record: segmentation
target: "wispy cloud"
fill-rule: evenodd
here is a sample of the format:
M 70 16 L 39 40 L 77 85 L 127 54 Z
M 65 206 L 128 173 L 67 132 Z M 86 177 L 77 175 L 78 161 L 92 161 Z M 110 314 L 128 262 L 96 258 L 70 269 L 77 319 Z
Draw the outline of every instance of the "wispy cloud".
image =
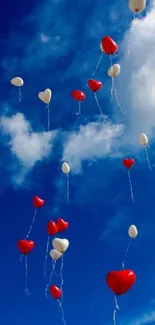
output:
M 56 135 L 56 131 L 48 132 L 50 133 L 44 132 L 37 133 L 32 131 L 30 123 L 26 120 L 24 114 L 18 113 L 10 117 L 2 116 L 0 120 L 1 126 L 1 134 L 5 140 L 5 145 L 9 148 L 10 152 L 10 156 L 15 160 L 15 164 L 13 164 L 12 168 L 14 173 L 12 177 L 13 182 L 20 185 L 24 180 L 27 173 L 32 170 L 36 163 L 43 160 L 43 159 L 48 158 L 51 153 L 52 146 L 52 142 Z M 18 166 L 15 172 L 15 165 Z
M 155 322 L 155 306 L 154 301 L 151 301 L 148 305 L 139 307 L 138 309 L 138 307 L 134 310 L 133 308 L 132 313 L 132 317 L 130 312 L 125 318 L 124 316 L 124 320 L 127 325 L 143 325 L 154 324 Z M 123 320 L 121 323 L 123 324 Z M 130 319 L 130 320 L 127 319 L 131 318 Z
M 97 159 L 109 156 L 113 157 L 117 157 L 121 155 L 119 151 L 120 150 L 119 141 L 120 136 L 123 134 L 124 128 L 121 124 L 116 125 L 109 122 L 105 123 L 97 122 L 91 122 L 84 126 L 81 125 L 79 130 L 72 133 L 70 135 L 64 149 L 63 160 L 68 161 L 71 166 L 73 172 L 79 172 L 81 168 L 81 165 L 84 160 L 88 160 L 92 162 Z

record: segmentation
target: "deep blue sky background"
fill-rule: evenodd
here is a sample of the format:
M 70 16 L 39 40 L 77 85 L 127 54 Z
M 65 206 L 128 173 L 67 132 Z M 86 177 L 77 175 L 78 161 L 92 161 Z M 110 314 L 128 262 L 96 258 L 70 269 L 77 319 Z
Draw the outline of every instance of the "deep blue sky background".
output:
M 62 324 L 61 315 L 58 311 L 57 304 L 51 297 L 47 300 L 44 293 L 46 283 L 43 278 L 43 270 L 47 236 L 46 227 L 48 220 L 61 217 L 69 222 L 69 229 L 62 235 L 70 240 L 70 246 L 64 257 L 64 311 L 67 325 L 90 324 L 111 324 L 114 304 L 113 295 L 106 286 L 105 277 L 107 272 L 120 268 L 128 243 L 128 228 L 132 223 L 138 227 L 139 235 L 130 250 L 126 266 L 136 272 L 137 280 L 132 290 L 119 299 L 120 310 L 117 317 L 118 324 L 128 324 L 139 317 L 147 307 L 155 298 L 154 290 L 155 276 L 154 245 L 155 209 L 154 200 L 155 170 L 149 171 L 143 150 L 136 151 L 124 148 L 126 154 L 140 160 L 133 168 L 131 173 L 135 198 L 135 202 L 131 202 L 127 174 L 122 165 L 121 158 L 98 159 L 90 165 L 89 159 L 83 163 L 83 172 L 78 174 L 70 173 L 70 204 L 66 205 L 66 184 L 61 182 L 61 167 L 64 143 L 62 134 L 55 139 L 52 157 L 35 165 L 31 173 L 27 175 L 25 183 L 19 187 L 13 186 L 11 179 L 11 164 L 15 163 L 6 144 L 7 137 L 1 136 L 1 210 L 1 279 L 0 318 L 3 325 Z M 80 1 L 75 2 L 59 0 L 47 1 L 27 1 L 22 3 L 17 1 L 6 1 L 1 5 L 0 20 L 0 41 L 1 71 L 0 83 L 1 99 L 1 116 L 10 116 L 18 112 L 23 113 L 31 125 L 34 132 L 46 131 L 47 119 L 46 111 L 37 97 L 37 92 L 50 87 L 53 92 L 51 111 L 51 129 L 71 132 L 77 130 L 80 124 L 84 125 L 97 119 L 98 110 L 86 85 L 100 55 L 99 46 L 101 38 L 105 35 L 112 36 L 120 45 L 125 31 L 130 25 L 132 15 L 129 11 L 127 2 L 91 1 Z M 28 280 L 31 297 L 24 295 L 24 267 L 19 260 L 20 255 L 17 248 L 17 241 L 25 237 L 32 219 L 34 211 L 32 200 L 34 194 L 44 198 L 46 203 L 44 207 L 38 211 L 37 217 L 31 237 L 35 242 L 35 249 L 28 257 Z M 105 83 L 104 92 L 101 97 L 101 104 L 105 112 L 115 123 L 127 123 L 126 118 L 119 114 L 118 108 L 110 104 L 110 82 L 105 74 L 109 66 L 109 57 L 104 57 L 95 79 L 100 79 Z M 85 90 L 88 99 L 83 104 L 83 115 L 78 118 L 75 114 L 77 106 L 69 94 L 75 88 Z M 8 81 L 17 74 L 25 80 L 22 103 L 18 103 L 18 94 Z M 41 43 L 39 36 L 41 32 L 51 38 L 53 43 Z M 152 140 L 150 152 L 152 164 L 155 158 Z M 60 285 L 60 279 L 56 277 L 52 279 L 55 285 Z M 111 14 L 114 8 L 118 18 L 114 21 Z M 50 274 L 52 263 L 49 257 L 47 269 Z M 56 36 L 60 37 L 59 46 L 54 44 Z M 119 55 L 113 58 L 115 63 L 122 54 L 120 49 Z M 135 322 L 135 324 L 149 324 L 146 322 Z M 83 66 L 83 61 L 87 62 L 87 67 Z M 57 270 L 60 266 L 58 261 Z

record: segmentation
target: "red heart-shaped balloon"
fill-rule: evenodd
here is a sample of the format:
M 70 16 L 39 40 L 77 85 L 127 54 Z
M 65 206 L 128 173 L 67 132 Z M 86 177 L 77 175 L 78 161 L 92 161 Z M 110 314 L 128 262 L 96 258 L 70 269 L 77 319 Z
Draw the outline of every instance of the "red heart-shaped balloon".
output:
M 90 89 L 94 92 L 97 92 L 102 86 L 102 82 L 101 81 L 93 80 L 95 79 L 91 79 L 88 81 L 88 85 Z
M 136 279 L 136 274 L 131 270 L 121 270 L 119 271 L 112 271 L 107 274 L 106 279 L 107 284 L 112 291 L 118 296 L 123 294 L 129 290 L 133 285 Z
M 134 162 L 135 162 L 133 158 L 128 158 L 130 159 L 124 159 L 123 162 L 124 166 L 128 169 L 129 169 L 133 166 Z
M 58 299 L 60 298 L 62 294 L 62 290 L 57 287 L 58 286 L 52 285 L 50 288 L 50 292 L 53 297 L 53 298 Z
M 44 204 L 44 200 L 38 197 L 39 196 L 34 196 L 33 199 L 33 204 L 36 209 L 42 207 Z
M 106 54 L 111 55 L 116 53 L 118 49 L 118 47 L 114 40 L 110 37 L 108 36 L 104 36 L 106 37 L 103 37 L 101 41 L 101 45 L 102 49 Z
M 75 90 L 73 91 L 72 92 L 72 96 L 75 100 L 79 101 L 83 101 L 86 97 L 85 93 L 80 90 Z
M 55 235 L 57 232 L 57 227 L 54 221 L 49 221 L 48 225 L 47 226 L 47 231 L 50 236 Z
M 60 232 L 65 231 L 68 227 L 69 223 L 68 225 L 68 222 L 65 221 L 61 218 L 59 218 L 56 222 L 56 224 L 58 232 Z
M 18 248 L 23 255 L 27 255 L 34 247 L 34 241 L 30 240 L 19 240 L 17 244 L 18 246 Z

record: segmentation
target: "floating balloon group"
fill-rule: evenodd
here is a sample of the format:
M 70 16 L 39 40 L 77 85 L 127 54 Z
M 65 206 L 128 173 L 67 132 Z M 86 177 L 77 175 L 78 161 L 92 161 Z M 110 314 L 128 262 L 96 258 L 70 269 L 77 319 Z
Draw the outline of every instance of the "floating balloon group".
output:
M 47 231 L 48 235 L 44 267 L 44 278 L 46 278 L 46 268 L 48 255 L 52 260 L 53 266 L 48 283 L 45 290 L 45 293 L 48 298 L 47 292 L 49 291 L 52 297 L 57 300 L 62 312 L 62 318 L 65 325 L 64 314 L 62 306 L 62 301 L 60 301 L 63 295 L 63 278 L 62 274 L 63 266 L 63 257 L 69 246 L 69 240 L 65 238 L 61 238 L 55 237 L 57 234 L 67 230 L 69 223 L 63 219 L 58 217 L 57 221 L 50 220 L 47 225 Z M 88 86 L 93 94 L 101 115 L 103 115 L 102 109 L 97 94 L 103 86 L 103 82 L 99 80 L 93 79 L 93 77 L 97 71 L 104 55 L 108 55 L 110 60 L 110 66 L 107 72 L 112 81 L 111 88 L 111 99 L 115 94 L 116 101 L 122 113 L 125 114 L 120 104 L 115 86 L 115 78 L 119 76 L 121 71 L 121 67 L 119 63 L 112 64 L 112 56 L 115 55 L 118 50 L 118 44 L 109 36 L 104 36 L 101 41 L 100 44 L 101 55 L 93 73 L 91 77 L 88 81 Z M 130 246 L 133 241 L 138 235 L 138 231 L 136 225 L 131 225 L 128 230 L 128 234 L 130 238 L 122 264 L 123 269 L 110 271 L 106 277 L 106 282 L 108 286 L 115 295 L 115 307 L 113 315 L 113 319 L 114 325 L 116 324 L 116 312 L 119 308 L 117 300 L 118 296 L 122 295 L 132 288 L 136 280 L 136 276 L 135 272 L 129 269 L 125 269 L 125 264 L 128 254 Z M 25 292 L 28 296 L 30 293 L 27 284 L 28 267 L 27 260 L 27 256 L 34 248 L 35 244 L 33 240 L 29 240 L 30 235 L 36 218 L 37 210 L 45 205 L 45 201 L 37 196 L 33 197 L 33 205 L 35 209 L 33 218 L 28 232 L 25 238 L 18 241 L 17 245 L 21 254 L 21 262 L 24 256 L 25 264 Z M 52 96 L 52 91 L 48 88 L 43 91 L 38 93 L 38 96 L 41 101 L 47 105 L 48 113 L 47 130 L 50 131 L 50 114 L 49 107 Z M 129 10 L 134 13 L 134 20 L 136 15 L 136 14 L 142 12 L 146 6 L 146 0 L 129 0 Z M 133 190 L 130 171 L 135 162 L 134 158 L 125 158 L 122 162 L 128 173 L 129 182 L 132 201 L 134 200 Z M 85 92 L 81 90 L 73 90 L 71 93 L 72 98 L 78 102 L 77 115 L 81 114 L 81 107 L 82 103 L 86 98 Z M 140 144 L 144 147 L 149 168 L 151 171 L 151 166 L 148 151 L 148 139 L 146 134 L 142 133 L 139 138 Z M 50 284 L 55 273 L 56 263 L 59 259 L 61 260 L 60 275 L 61 280 L 60 287 L 54 284 Z M 67 182 L 67 200 L 69 204 L 69 179 L 70 167 L 67 162 L 63 162 L 61 167 L 62 171 L 66 176 Z M 19 93 L 19 101 L 21 102 L 22 95 L 21 88 L 24 84 L 22 77 L 15 77 L 11 79 L 11 85 L 18 87 Z M 50 242 L 52 246 L 50 249 Z

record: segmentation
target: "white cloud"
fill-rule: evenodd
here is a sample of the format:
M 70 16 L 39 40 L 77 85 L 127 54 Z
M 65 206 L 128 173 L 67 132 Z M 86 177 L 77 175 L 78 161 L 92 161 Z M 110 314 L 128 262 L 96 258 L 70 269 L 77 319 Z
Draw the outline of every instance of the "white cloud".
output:
M 68 161 L 72 168 L 75 172 L 79 172 L 81 168 L 81 164 L 83 160 L 90 160 L 92 161 L 109 155 L 114 156 L 119 156 L 119 144 L 118 139 L 122 134 L 124 129 L 123 125 L 119 124 L 114 125 L 109 122 L 105 123 L 99 122 L 92 122 L 84 126 L 80 126 L 79 131 L 72 133 L 69 138 L 64 150 L 63 160 Z
M 133 318 L 132 316 L 132 320 L 128 322 L 127 323 L 126 321 L 127 325 L 146 325 L 151 324 L 153 323 L 154 325 L 155 319 L 155 307 L 152 303 L 151 301 L 150 303 L 147 307 L 143 307 L 143 312 L 139 312 L 137 316 L 136 314 Z
M 18 170 L 18 174 L 15 174 L 14 181 L 18 183 L 22 183 L 26 174 L 32 169 L 37 162 L 41 161 L 46 158 L 50 155 L 52 146 L 51 143 L 55 136 L 57 131 L 49 132 L 43 132 L 37 133 L 32 131 L 30 124 L 25 118 L 23 114 L 18 113 L 11 117 L 7 117 L 3 116 L 0 121 L 3 134 L 9 136 L 10 140 L 9 139 L 8 146 L 10 147 L 11 153 L 18 163 L 20 167 Z M 13 168 L 14 170 L 14 165 Z
M 123 59 L 121 62 L 122 71 L 118 81 L 119 83 L 119 92 L 124 105 L 124 109 L 128 118 L 128 126 L 129 132 L 127 133 L 128 141 L 135 143 L 139 141 L 139 134 L 143 132 L 151 135 L 154 126 L 155 114 L 155 66 L 154 62 L 155 52 L 155 44 L 154 40 L 155 30 L 155 5 L 153 2 L 153 9 L 147 13 L 146 18 L 137 18 L 134 22 L 133 32 L 131 32 L 131 28 L 126 34 L 122 45 L 123 55 Z M 130 42 L 131 55 L 127 55 L 127 49 Z M 123 93 L 122 90 L 122 85 L 124 84 Z

